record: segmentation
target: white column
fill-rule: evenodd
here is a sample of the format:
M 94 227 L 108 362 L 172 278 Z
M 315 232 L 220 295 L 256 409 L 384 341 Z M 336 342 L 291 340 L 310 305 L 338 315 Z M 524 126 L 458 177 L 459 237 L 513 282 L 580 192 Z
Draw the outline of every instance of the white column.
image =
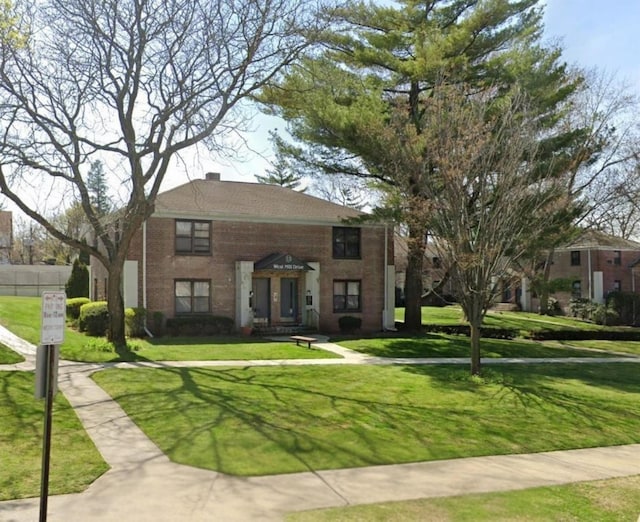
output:
M 123 279 L 123 299 L 125 308 L 134 308 L 138 307 L 138 262 L 134 260 L 126 260 L 124 264 Z
M 320 262 L 306 262 L 314 270 L 310 270 L 305 273 L 305 308 L 306 312 L 304 320 L 306 325 L 319 328 L 320 306 Z M 306 296 L 310 294 L 312 305 L 306 305 Z
M 593 302 L 600 304 L 604 303 L 604 296 L 603 275 L 603 271 L 593 271 Z
M 236 261 L 236 279 L 235 283 L 236 297 L 236 306 L 235 325 L 237 329 L 244 327 L 248 327 L 252 326 L 253 320 L 253 314 L 250 305 L 250 293 L 252 290 L 252 275 L 254 268 L 254 263 L 251 261 Z

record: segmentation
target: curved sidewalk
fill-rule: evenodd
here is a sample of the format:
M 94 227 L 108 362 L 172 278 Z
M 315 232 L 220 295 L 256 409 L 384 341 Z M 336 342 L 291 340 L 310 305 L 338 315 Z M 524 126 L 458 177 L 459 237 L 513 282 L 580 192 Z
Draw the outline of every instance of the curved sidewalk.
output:
M 259 477 L 235 477 L 172 463 L 127 416 L 124 412 L 89 376 L 106 365 L 62 362 L 59 369 L 59 387 L 74 408 L 87 431 L 111 469 L 80 494 L 53 496 L 49 498 L 48 520 L 52 522 L 109 521 L 120 522 L 137 521 L 169 522 L 222 520 L 226 521 L 281 520 L 289 512 L 325 507 L 524 488 L 640 474 L 640 444 L 612 447 L 518 455 L 479 457 L 409 464 L 312 472 Z M 30 522 L 38 518 L 39 498 L 0 502 L 0 520 L 8 522 Z M 346 359 L 324 359 L 323 364 L 383 363 L 380 359 L 344 352 L 344 348 L 331 345 Z M 33 368 L 33 347 L 22 344 L 15 348 L 28 357 L 27 362 L 16 366 L 23 369 Z M 181 366 L 230 365 L 239 361 L 182 362 Z M 116 366 L 166 366 L 173 363 L 120 363 Z M 0 341 L 12 347 L 12 338 L 0 329 Z M 301 364 L 301 361 L 259 361 L 263 364 Z M 245 366 L 251 363 L 240 361 Z

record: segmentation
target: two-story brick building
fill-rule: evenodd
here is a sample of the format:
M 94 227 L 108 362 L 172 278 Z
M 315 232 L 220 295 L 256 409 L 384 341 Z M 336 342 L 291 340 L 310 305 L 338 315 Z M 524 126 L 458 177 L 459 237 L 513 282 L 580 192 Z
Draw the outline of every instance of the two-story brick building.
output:
M 394 291 L 393 228 L 380 224 L 347 224 L 344 220 L 361 216 L 360 212 L 305 194 L 274 185 L 221 181 L 218 174 L 208 174 L 206 179 L 196 180 L 158 195 L 153 215 L 147 220 L 132 242 L 125 267 L 123 290 L 126 306 L 143 306 L 149 313 L 160 312 L 167 318 L 183 314 L 212 314 L 234 318 L 236 327 L 275 325 L 310 325 L 327 332 L 338 331 L 338 318 L 345 315 L 360 317 L 364 331 L 377 331 L 393 326 Z M 105 299 L 104 268 L 93 266 L 92 271 L 92 298 Z
M 613 236 L 594 230 L 586 230 L 572 242 L 555 250 L 549 279 L 570 279 L 572 287 L 571 292 L 557 292 L 556 297 L 563 308 L 567 308 L 570 298 L 586 298 L 598 303 L 603 303 L 608 293 L 613 291 L 636 292 L 640 290 L 640 276 L 633 266 L 640 258 L 640 243 Z M 531 306 L 535 310 L 538 304 L 533 296 Z

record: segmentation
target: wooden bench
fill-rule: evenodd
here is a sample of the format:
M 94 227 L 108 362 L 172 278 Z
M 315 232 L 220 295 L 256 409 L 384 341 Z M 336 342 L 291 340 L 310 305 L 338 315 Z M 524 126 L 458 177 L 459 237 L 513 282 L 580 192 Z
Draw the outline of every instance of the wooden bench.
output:
M 306 342 L 308 346 L 309 350 L 311 347 L 311 343 L 316 342 L 317 342 L 318 339 L 311 337 L 301 336 L 295 335 L 297 336 L 291 336 L 291 339 L 296 341 L 296 345 L 300 346 L 300 342 Z

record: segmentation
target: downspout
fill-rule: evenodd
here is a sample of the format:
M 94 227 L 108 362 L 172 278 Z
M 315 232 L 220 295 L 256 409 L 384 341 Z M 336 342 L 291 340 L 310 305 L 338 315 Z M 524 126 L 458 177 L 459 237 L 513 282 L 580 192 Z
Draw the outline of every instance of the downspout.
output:
M 147 220 L 143 221 L 142 236 L 142 288 L 143 308 L 147 311 L 147 241 L 147 232 L 146 221 Z M 147 335 L 152 338 L 154 337 L 148 328 L 147 323 L 147 315 L 145 312 L 144 326 L 144 330 Z
M 388 223 L 385 222 L 384 227 L 384 264 L 383 271 L 384 291 L 383 312 L 382 316 L 383 320 L 383 331 L 386 330 L 387 325 L 388 305 Z
M 390 322 L 388 317 L 390 313 L 394 313 L 393 307 L 390 311 L 388 307 L 389 291 L 389 281 L 388 258 L 388 223 L 386 221 L 385 223 L 384 259 L 384 295 L 383 318 L 383 330 L 390 331 L 397 331 L 395 327 L 387 327 L 388 322 Z
M 588 252 L 588 272 L 589 294 L 589 300 L 592 301 L 593 299 L 593 290 L 592 286 L 593 282 L 592 276 L 591 255 L 591 250 L 589 247 Z

